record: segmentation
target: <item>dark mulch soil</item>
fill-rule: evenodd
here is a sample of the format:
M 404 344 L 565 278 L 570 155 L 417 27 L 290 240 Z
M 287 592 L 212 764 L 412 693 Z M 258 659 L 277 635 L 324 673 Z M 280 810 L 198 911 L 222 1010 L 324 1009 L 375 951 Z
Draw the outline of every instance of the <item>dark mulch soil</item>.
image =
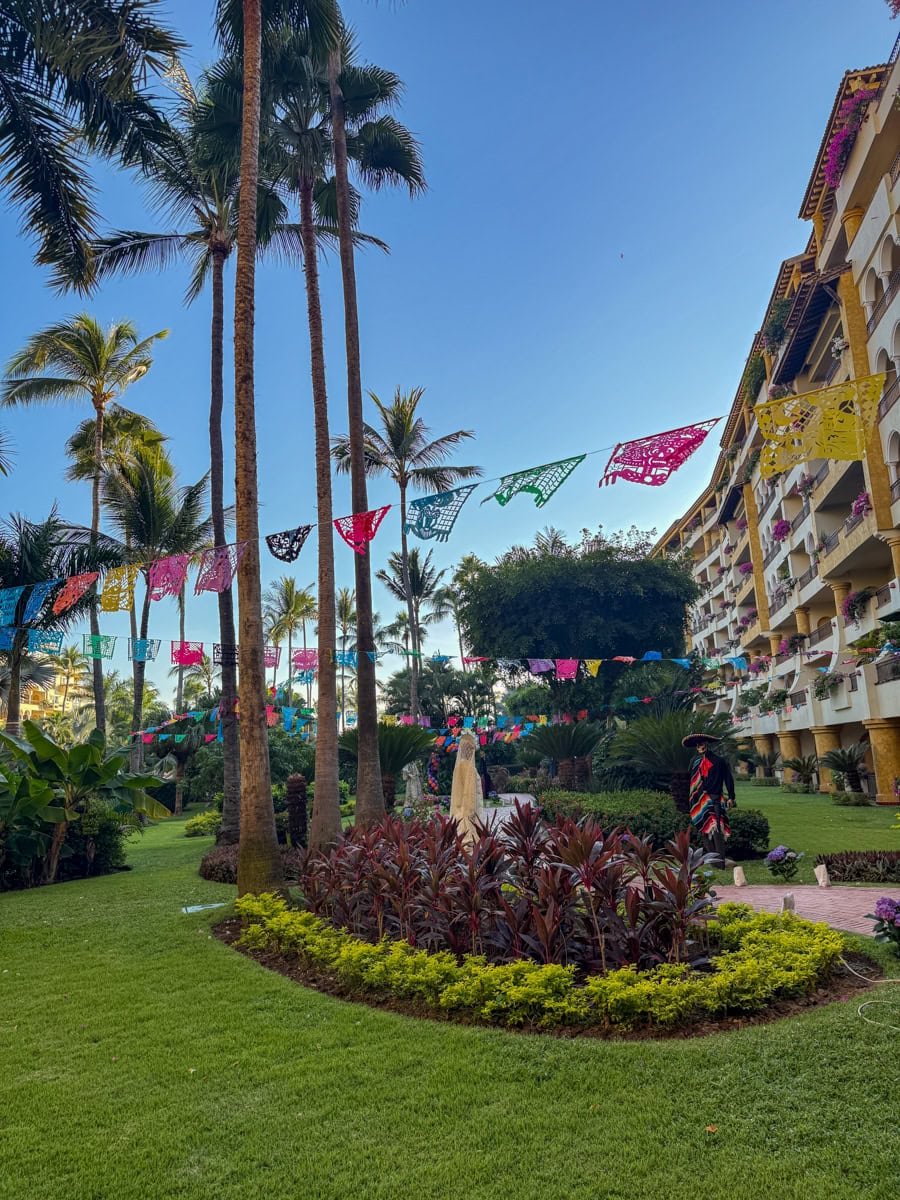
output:
M 457 1014 L 446 1014 L 420 1003 L 389 997 L 380 997 L 368 992 L 347 987 L 327 972 L 306 965 L 295 958 L 269 951 L 252 950 L 235 944 L 243 928 L 240 918 L 230 918 L 214 927 L 213 931 L 220 940 L 267 968 L 287 977 L 302 985 L 340 999 L 421 1019 L 502 1029 L 506 1032 L 536 1034 L 566 1038 L 587 1037 L 609 1040 L 685 1039 L 726 1032 L 796 1016 L 831 1003 L 856 999 L 869 986 L 839 964 L 834 976 L 815 992 L 806 996 L 777 1001 L 762 1012 L 718 1019 L 699 1020 L 677 1028 L 642 1027 L 631 1031 L 575 1026 L 546 1029 L 533 1026 L 509 1028 Z M 854 969 L 871 980 L 877 980 L 883 973 L 873 961 L 858 953 L 848 952 L 844 957 Z

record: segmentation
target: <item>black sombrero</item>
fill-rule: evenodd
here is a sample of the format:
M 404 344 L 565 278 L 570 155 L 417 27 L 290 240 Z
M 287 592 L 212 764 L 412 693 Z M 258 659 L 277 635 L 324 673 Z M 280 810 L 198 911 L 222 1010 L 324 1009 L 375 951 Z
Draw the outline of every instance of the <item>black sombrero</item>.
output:
M 682 745 L 687 748 L 692 748 L 701 743 L 709 744 L 713 744 L 721 742 L 722 738 L 717 736 L 703 733 L 692 733 L 682 739 Z

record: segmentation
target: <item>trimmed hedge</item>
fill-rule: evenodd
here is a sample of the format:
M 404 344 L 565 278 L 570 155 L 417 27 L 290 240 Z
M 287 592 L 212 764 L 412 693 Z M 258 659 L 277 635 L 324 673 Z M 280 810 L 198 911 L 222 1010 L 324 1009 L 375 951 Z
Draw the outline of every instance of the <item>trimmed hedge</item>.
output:
M 547 820 L 552 821 L 561 815 L 579 820 L 589 815 L 605 829 L 616 827 L 628 828 L 635 836 L 650 836 L 657 847 L 663 847 L 679 830 L 690 827 L 689 816 L 678 811 L 668 793 L 645 790 L 601 793 L 579 793 L 563 791 L 543 791 L 539 802 Z M 737 861 L 763 856 L 769 848 L 770 829 L 768 820 L 760 810 L 734 808 L 729 813 L 731 836 L 727 844 L 728 855 Z
M 615 827 L 626 828 L 638 837 L 650 836 L 657 847 L 662 847 L 690 823 L 687 815 L 679 812 L 668 794 L 649 790 L 596 793 L 580 793 L 550 790 L 541 792 L 539 803 L 547 820 L 551 822 L 561 815 L 579 820 L 589 815 L 606 830 Z
M 900 883 L 900 851 L 888 850 L 873 850 L 869 851 L 851 851 L 817 855 L 816 865 L 823 865 L 827 867 L 830 880 L 835 883 L 853 882 L 874 883 Z
M 831 794 L 832 803 L 838 806 L 851 807 L 872 807 L 876 802 L 870 798 L 868 794 L 863 792 L 838 791 Z
M 745 905 L 723 904 L 709 929 L 718 949 L 709 972 L 693 971 L 684 964 L 667 964 L 640 973 L 633 966 L 578 982 L 574 968 L 522 960 L 494 966 L 479 956 L 464 956 L 460 962 L 449 952 L 430 953 L 389 939 L 370 944 L 303 911 L 289 910 L 283 898 L 267 894 L 239 898 L 236 911 L 249 922 L 239 942 L 250 949 L 268 949 L 301 960 L 347 990 L 367 992 L 375 998 L 413 1001 L 442 1014 L 508 1027 L 529 1026 L 544 1028 L 575 1026 L 627 1030 L 642 1026 L 666 1028 L 728 1014 L 758 1012 L 776 999 L 811 993 L 829 975 L 843 951 L 843 936 L 823 924 L 813 924 L 789 914 L 754 913 Z

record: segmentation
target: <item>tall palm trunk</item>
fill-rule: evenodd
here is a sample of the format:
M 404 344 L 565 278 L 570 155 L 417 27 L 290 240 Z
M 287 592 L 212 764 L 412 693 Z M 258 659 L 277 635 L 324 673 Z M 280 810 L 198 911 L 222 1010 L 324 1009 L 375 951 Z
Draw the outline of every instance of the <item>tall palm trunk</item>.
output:
M 238 577 L 240 666 L 239 670 L 241 789 L 238 895 L 282 889 L 283 876 L 275 826 L 264 699 L 266 685 L 261 594 L 254 370 L 255 273 L 260 104 L 261 38 L 261 0 L 243 0 L 243 97 L 240 166 L 242 189 L 238 224 L 234 324 L 235 405 L 235 486 L 237 539 L 247 545 Z
M 413 653 L 411 658 L 410 683 L 410 714 L 415 722 L 418 715 L 418 696 L 419 658 L 417 652 L 419 648 L 419 640 L 410 579 L 408 548 L 408 539 L 406 529 L 407 507 L 405 482 L 400 482 L 401 548 L 401 563 L 402 581 L 407 603 L 407 613 L 410 625 Z
M 678 811 L 689 814 L 690 808 L 689 798 L 690 792 L 690 772 L 673 772 L 670 777 L 670 794 Z
M 146 661 L 135 658 L 133 662 L 133 701 L 132 730 L 141 730 L 146 666 Z M 150 590 L 149 581 L 145 580 L 146 586 L 141 611 L 141 617 L 138 637 L 145 640 L 148 634 L 150 603 Z M 139 771 L 143 763 L 143 743 L 140 735 L 135 735 L 132 744 L 130 756 L 131 771 Z
M 14 636 L 9 658 L 9 685 L 7 701 L 7 717 L 5 727 L 5 732 L 13 736 L 20 736 L 21 730 L 21 666 L 27 638 L 27 630 L 19 629 Z
M 185 627 L 186 587 L 183 583 L 178 595 L 179 629 L 179 641 L 183 645 L 185 638 Z M 175 710 L 178 715 L 182 712 L 184 700 L 184 666 L 179 663 L 176 678 L 176 691 Z
M 212 255 L 211 391 L 209 422 L 211 511 L 215 546 L 225 546 L 226 540 L 224 497 L 224 454 L 222 428 L 224 400 L 224 269 L 226 249 L 213 246 Z M 225 652 L 221 668 L 221 691 L 220 714 L 223 742 L 223 794 L 222 821 L 218 841 L 224 844 L 236 844 L 240 836 L 240 753 L 238 723 L 235 708 L 237 693 L 237 673 L 234 658 Z M 233 591 L 231 586 L 217 595 L 221 644 L 233 647 L 236 643 L 234 617 Z
M 345 720 L 345 661 L 347 634 L 346 628 L 342 627 L 341 639 L 342 641 L 342 653 L 340 683 L 340 723 L 341 733 L 345 732 L 346 727 Z
M 339 81 L 340 55 L 336 50 L 329 55 L 328 69 L 331 104 L 338 229 L 344 305 L 348 391 L 348 433 L 350 448 L 351 499 L 353 513 L 366 511 L 368 507 L 366 480 L 358 315 L 353 243 L 353 223 L 347 157 L 344 100 Z M 357 681 L 358 766 L 356 820 L 363 824 L 381 819 L 384 812 L 378 744 L 375 664 L 366 652 L 375 649 L 374 640 L 370 558 L 368 545 L 362 554 L 354 554 L 358 644 L 360 648 Z
M 306 661 L 307 640 L 306 633 L 306 620 L 302 620 L 302 633 L 304 656 L 304 661 Z M 311 707 L 311 683 L 306 682 L 307 708 Z M 289 662 L 289 670 L 293 672 L 293 664 Z M 305 666 L 304 670 L 309 670 Z
M 105 399 L 95 398 L 94 472 L 92 486 L 91 545 L 94 548 L 100 529 L 100 493 L 102 473 L 102 459 L 104 435 Z M 92 673 L 96 728 L 106 733 L 106 718 L 102 660 L 96 657 L 92 659 Z M 91 602 L 89 613 L 89 627 L 92 639 L 99 636 L 98 598 L 95 594 Z
M 70 673 L 68 669 L 66 670 L 64 690 L 61 707 L 61 715 L 65 715 L 68 694 L 70 683 Z
M 288 667 L 287 702 L 288 706 L 292 706 L 292 679 L 290 666 L 292 661 L 292 630 L 288 627 L 287 636 L 287 657 Z
M 183 797 L 185 770 L 185 761 L 180 755 L 176 757 L 175 776 L 175 794 L 173 815 L 181 815 L 183 812 Z
M 335 584 L 333 541 L 330 437 L 317 254 L 313 212 L 313 183 L 303 180 L 300 191 L 301 234 L 303 242 L 314 416 L 318 537 L 318 723 L 315 747 L 316 788 L 309 837 L 310 846 L 317 848 L 339 841 L 341 833 L 341 817 L 339 804 L 337 727 L 334 715 L 337 706 L 335 665 L 333 651 L 336 641 Z

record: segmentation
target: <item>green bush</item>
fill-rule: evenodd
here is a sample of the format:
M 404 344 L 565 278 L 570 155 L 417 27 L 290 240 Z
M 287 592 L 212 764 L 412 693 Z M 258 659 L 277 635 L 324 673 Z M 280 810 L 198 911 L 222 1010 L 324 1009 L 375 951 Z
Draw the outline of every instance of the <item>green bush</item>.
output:
M 239 849 L 238 845 L 220 845 L 212 848 L 201 859 L 199 873 L 202 878 L 214 882 L 235 885 L 237 880 Z M 286 880 L 297 880 L 304 850 L 283 846 L 280 850 Z
M 792 783 L 782 783 L 781 790 L 786 793 L 793 794 L 813 794 L 816 790 L 812 784 Z
M 824 864 L 827 868 L 830 880 L 834 883 L 900 883 L 900 850 L 874 850 L 870 851 L 849 851 L 817 855 L 816 865 Z
M 435 1011 L 508 1027 L 527 1025 L 545 1028 L 567 1025 L 608 1029 L 679 1026 L 698 1019 L 759 1011 L 777 998 L 809 994 L 827 977 L 843 952 L 843 936 L 823 924 L 813 924 L 789 914 L 753 913 L 746 905 L 722 904 L 709 930 L 716 951 L 709 971 L 693 971 L 685 964 L 666 964 L 642 973 L 630 967 L 578 981 L 574 968 L 522 959 L 495 966 L 480 956 L 463 956 L 461 963 L 449 952 L 432 953 L 387 938 L 373 944 L 331 926 L 306 911 L 291 911 L 282 898 L 268 894 L 238 898 L 237 913 L 249 921 L 240 942 L 251 949 L 271 949 L 318 969 L 342 987 L 384 999 L 395 998 L 426 1005 Z
M 349 802 L 351 797 L 350 785 L 345 779 L 339 779 L 338 783 L 340 803 L 345 804 Z M 315 791 L 315 783 L 308 783 L 307 794 L 311 806 Z
M 748 781 L 751 786 L 760 787 L 776 787 L 780 786 L 780 781 L 774 777 L 751 777 Z
M 875 802 L 870 798 L 868 794 L 861 792 L 841 791 L 833 792 L 831 797 L 832 803 L 838 806 L 861 807 L 865 807 L 872 806 Z
M 125 817 L 105 809 L 92 808 L 84 814 L 80 820 L 69 823 L 58 873 L 59 881 L 70 880 L 109 873 L 126 868 L 126 843 L 128 838 L 139 827 L 123 823 Z
M 769 847 L 770 828 L 768 819 L 761 811 L 752 809 L 734 808 L 728 814 L 731 835 L 727 843 L 727 853 L 732 859 L 740 861 L 765 855 Z
M 213 809 L 198 814 L 188 819 L 184 825 L 184 836 L 188 837 L 209 836 L 214 836 L 218 834 L 221 827 L 222 820 L 221 813 Z
M 679 830 L 689 827 L 688 815 L 679 812 L 668 794 L 649 790 L 596 793 L 580 793 L 548 790 L 541 793 L 539 802 L 547 819 L 552 821 L 561 816 L 568 816 L 578 820 L 590 815 L 605 829 L 616 827 L 626 828 L 638 837 L 650 836 L 657 846 L 665 845 Z

